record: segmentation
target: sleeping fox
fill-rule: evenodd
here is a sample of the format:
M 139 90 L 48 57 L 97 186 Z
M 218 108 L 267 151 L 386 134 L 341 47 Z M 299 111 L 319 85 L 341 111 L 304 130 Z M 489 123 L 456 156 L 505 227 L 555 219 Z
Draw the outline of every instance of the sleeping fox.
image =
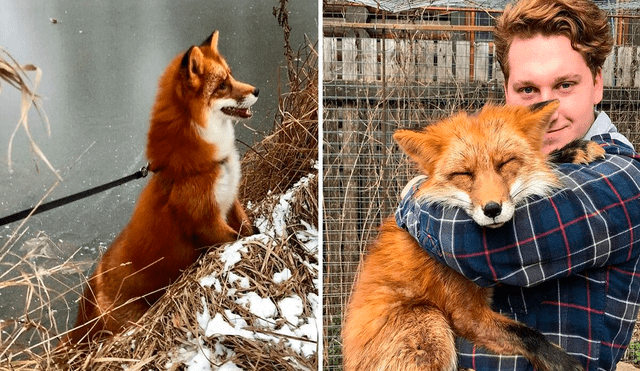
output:
M 398 227 L 391 217 L 384 222 L 364 261 L 347 309 L 342 334 L 345 371 L 380 370 L 396 371 L 423 370 L 439 371 L 456 369 L 457 363 L 455 336 L 461 336 L 497 354 L 518 354 L 527 358 L 537 370 L 583 370 L 581 364 L 537 331 L 493 311 L 490 306 L 492 290 L 478 286 L 456 272 L 433 259 L 407 231 Z M 462 113 L 425 128 L 421 131 L 399 130 L 394 135 L 395 141 L 427 177 L 416 194 L 423 202 L 434 202 L 446 206 L 463 208 L 480 226 L 496 228 L 510 220 L 518 203 L 534 195 L 543 196 L 562 185 L 540 149 L 543 137 L 551 117 L 559 105 L 559 101 L 548 101 L 529 107 L 500 107 L 487 104 L 476 117 Z M 594 142 L 577 141 L 550 155 L 552 159 L 583 163 L 602 157 L 605 151 Z
M 252 116 L 250 108 L 257 100 L 258 89 L 248 84 L 235 80 L 225 60 L 218 52 L 218 31 L 200 45 L 193 46 L 176 57 L 168 66 L 159 81 L 159 88 L 151 116 L 147 147 L 147 155 L 153 175 L 141 194 L 129 222 L 105 253 L 90 278 L 79 307 L 76 327 L 61 344 L 85 343 L 102 336 L 118 333 L 127 325 L 138 320 L 163 293 L 167 286 L 178 278 L 182 271 L 195 262 L 208 246 L 237 240 L 241 236 L 253 235 L 254 229 L 237 197 L 240 174 L 239 156 L 235 146 L 233 120 Z

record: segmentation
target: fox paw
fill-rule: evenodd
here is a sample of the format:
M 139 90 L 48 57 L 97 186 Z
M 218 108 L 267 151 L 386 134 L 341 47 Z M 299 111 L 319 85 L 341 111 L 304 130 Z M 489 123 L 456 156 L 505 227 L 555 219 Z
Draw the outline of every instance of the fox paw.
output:
M 260 230 L 255 226 L 256 225 L 243 223 L 243 224 L 240 230 L 240 235 L 243 237 L 247 237 L 261 233 Z
M 604 159 L 605 151 L 601 146 L 594 142 L 589 141 L 583 149 L 577 152 L 575 157 L 573 163 L 580 164 L 587 164 L 594 161 Z
M 587 164 L 604 158 L 605 150 L 599 145 L 592 141 L 580 140 L 576 140 L 571 142 L 564 147 L 553 151 L 549 156 L 549 161 L 556 163 L 564 163 Z

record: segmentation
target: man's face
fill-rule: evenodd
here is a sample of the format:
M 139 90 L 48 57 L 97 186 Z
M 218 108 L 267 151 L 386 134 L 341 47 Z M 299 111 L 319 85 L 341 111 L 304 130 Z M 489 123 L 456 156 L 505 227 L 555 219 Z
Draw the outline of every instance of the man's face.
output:
M 553 116 L 543 140 L 542 150 L 546 153 L 562 147 L 571 141 L 584 137 L 594 120 L 594 106 L 601 101 L 603 94 L 603 84 L 601 72 L 596 75 L 595 82 L 591 72 L 582 56 L 572 48 L 570 40 L 564 36 L 546 36 L 538 35 L 528 39 L 514 39 L 507 54 L 510 71 L 509 79 L 505 83 L 506 103 L 510 105 L 527 105 L 553 99 L 560 100 L 560 107 Z

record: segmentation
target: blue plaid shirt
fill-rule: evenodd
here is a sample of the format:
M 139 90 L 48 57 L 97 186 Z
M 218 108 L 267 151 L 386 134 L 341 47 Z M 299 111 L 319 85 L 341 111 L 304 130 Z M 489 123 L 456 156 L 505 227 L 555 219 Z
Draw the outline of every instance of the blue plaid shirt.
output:
M 613 139 L 617 135 L 604 134 L 591 137 L 606 149 L 606 159 L 587 165 L 561 164 L 558 169 L 566 187 L 547 198 L 531 199 L 517 209 L 512 221 L 497 229 L 481 228 L 461 209 L 417 204 L 412 196 L 421 183 L 415 184 L 404 197 L 396 213 L 396 222 L 417 239 L 423 248 L 437 259 L 480 285 L 494 287 L 494 309 L 539 330 L 551 340 L 579 359 L 587 370 L 614 370 L 630 341 L 640 302 L 640 170 L 640 156 L 623 141 Z M 481 370 L 533 370 L 532 366 L 523 357 L 494 355 L 459 338 L 458 342 L 459 366 Z

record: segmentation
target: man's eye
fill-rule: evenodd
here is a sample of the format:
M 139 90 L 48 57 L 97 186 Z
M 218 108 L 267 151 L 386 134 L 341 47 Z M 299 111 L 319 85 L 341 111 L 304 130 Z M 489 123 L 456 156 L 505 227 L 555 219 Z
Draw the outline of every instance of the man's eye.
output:
M 524 87 L 520 89 L 520 92 L 527 94 L 532 94 L 534 91 L 535 90 L 531 87 Z
M 571 88 L 573 85 L 573 83 L 568 82 L 564 82 L 559 85 L 561 89 L 565 90 Z

